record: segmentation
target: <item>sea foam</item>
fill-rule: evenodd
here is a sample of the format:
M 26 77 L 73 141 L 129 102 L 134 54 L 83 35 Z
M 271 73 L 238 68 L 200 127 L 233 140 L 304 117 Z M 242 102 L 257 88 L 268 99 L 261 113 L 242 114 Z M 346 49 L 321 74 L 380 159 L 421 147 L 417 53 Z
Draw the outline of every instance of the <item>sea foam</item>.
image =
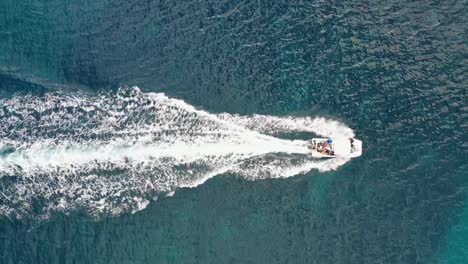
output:
M 346 163 L 349 159 L 313 159 L 308 156 L 307 141 L 282 139 L 275 136 L 276 133 L 299 132 L 311 132 L 318 135 L 338 137 L 354 137 L 352 129 L 337 121 L 320 118 L 286 116 L 282 117 L 262 115 L 245 116 L 229 114 L 214 114 L 200 110 L 181 100 L 170 98 L 161 93 L 142 93 L 137 87 L 121 89 L 115 94 L 105 94 L 97 96 L 50 94 L 42 97 L 30 96 L 19 96 L 6 100 L 0 100 L 0 185 L 0 212 L 5 215 L 19 217 L 30 215 L 43 219 L 55 211 L 69 212 L 75 210 L 83 210 L 93 215 L 111 214 L 115 215 L 125 212 L 133 212 L 145 208 L 149 202 L 164 194 L 170 196 L 179 188 L 197 186 L 214 176 L 226 173 L 236 174 L 251 180 L 259 179 L 285 177 L 306 173 L 314 169 L 321 171 L 333 170 Z

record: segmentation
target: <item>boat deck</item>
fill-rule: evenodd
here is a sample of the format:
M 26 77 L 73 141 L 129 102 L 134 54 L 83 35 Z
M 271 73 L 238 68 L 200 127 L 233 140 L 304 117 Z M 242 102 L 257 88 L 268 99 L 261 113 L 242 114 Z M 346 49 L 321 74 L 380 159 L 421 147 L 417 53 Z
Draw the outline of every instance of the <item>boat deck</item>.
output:
M 326 147 L 327 143 L 326 144 L 327 138 L 314 138 L 309 142 L 311 143 L 309 147 L 310 148 L 312 157 L 323 158 L 350 157 L 358 157 L 362 155 L 362 141 L 355 138 L 353 144 L 354 148 L 351 147 L 350 139 L 346 138 L 339 138 L 337 139 L 333 138 L 333 142 L 331 145 L 333 152 L 334 150 L 334 155 L 330 155 L 320 150 Z M 315 145 L 313 144 L 315 140 Z

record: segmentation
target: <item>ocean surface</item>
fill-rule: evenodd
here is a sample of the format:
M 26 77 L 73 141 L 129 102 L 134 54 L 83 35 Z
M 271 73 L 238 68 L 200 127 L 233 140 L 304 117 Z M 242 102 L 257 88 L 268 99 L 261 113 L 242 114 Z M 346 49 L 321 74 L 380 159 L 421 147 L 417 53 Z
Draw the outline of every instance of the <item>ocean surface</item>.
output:
M 0 263 L 409 263 L 468 263 L 468 4 L 467 0 L 441 1 L 245 1 L 35 0 L 1 0 L 0 5 Z M 313 159 L 308 155 L 307 140 L 314 137 L 355 137 L 363 141 L 363 154 L 360 158 Z

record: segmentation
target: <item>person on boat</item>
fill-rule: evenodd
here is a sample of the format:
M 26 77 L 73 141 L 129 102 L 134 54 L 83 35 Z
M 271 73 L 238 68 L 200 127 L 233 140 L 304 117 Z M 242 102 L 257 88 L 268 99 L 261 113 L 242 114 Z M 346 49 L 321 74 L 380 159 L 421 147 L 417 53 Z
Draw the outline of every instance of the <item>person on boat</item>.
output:
M 332 151 L 333 153 L 331 145 L 329 143 L 326 148 L 326 154 L 331 155 L 332 155 Z
M 316 150 L 321 153 L 323 149 L 323 145 L 320 141 L 317 145 Z
M 334 150 L 333 141 L 330 137 L 328 140 L 327 138 L 327 142 L 329 146 L 328 154 L 330 155 L 334 155 Z
M 327 139 L 327 140 L 323 142 L 324 148 L 322 150 L 322 154 L 332 155 L 332 152 L 334 152 L 333 145 L 332 146 L 333 140 L 330 138 Z
M 320 153 L 325 154 L 326 154 L 328 145 L 326 141 L 323 141 L 321 144 L 321 148 Z
M 354 144 L 354 139 L 353 138 L 349 138 L 350 143 L 351 147 L 351 153 L 355 152 L 357 150 L 355 145 Z

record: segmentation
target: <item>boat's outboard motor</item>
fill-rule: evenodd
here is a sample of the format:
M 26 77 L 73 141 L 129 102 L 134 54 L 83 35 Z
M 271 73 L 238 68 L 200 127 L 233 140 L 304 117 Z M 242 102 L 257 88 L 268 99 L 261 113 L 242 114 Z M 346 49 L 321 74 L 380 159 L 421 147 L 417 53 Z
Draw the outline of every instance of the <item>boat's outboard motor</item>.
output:
M 316 149 L 316 141 L 314 140 L 312 140 L 312 144 L 308 147 L 311 149 Z

